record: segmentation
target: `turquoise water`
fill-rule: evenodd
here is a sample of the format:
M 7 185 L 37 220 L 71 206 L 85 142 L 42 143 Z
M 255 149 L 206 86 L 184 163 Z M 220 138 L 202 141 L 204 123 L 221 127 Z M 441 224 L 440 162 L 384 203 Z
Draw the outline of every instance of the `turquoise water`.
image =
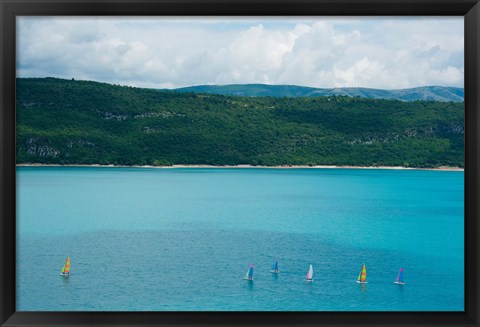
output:
M 17 311 L 143 311 L 462 311 L 464 307 L 464 273 L 463 172 L 398 170 L 332 169 L 178 169 L 45 167 L 18 167 L 17 172 Z M 67 255 L 71 257 L 72 275 L 67 279 L 58 275 Z M 368 285 L 360 285 L 355 282 L 364 261 L 366 265 Z M 402 286 L 392 284 L 400 267 L 404 267 L 406 284 Z M 254 282 L 242 280 L 251 262 L 255 265 Z M 304 280 L 310 262 L 314 268 L 314 282 L 308 284 Z M 276 275 L 269 273 L 276 257 L 282 273 Z

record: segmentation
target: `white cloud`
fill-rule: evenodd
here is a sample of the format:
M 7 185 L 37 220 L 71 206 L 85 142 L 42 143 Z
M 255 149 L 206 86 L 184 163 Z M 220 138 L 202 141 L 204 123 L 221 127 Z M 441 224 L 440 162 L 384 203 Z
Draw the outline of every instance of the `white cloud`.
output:
M 18 21 L 18 75 L 28 77 L 51 76 L 92 80 L 147 87 L 178 87 L 190 85 L 244 83 L 290 84 L 324 87 L 346 86 L 384 88 L 403 88 L 424 85 L 440 85 L 463 86 L 463 18 L 381 18 L 327 17 L 311 18 L 255 18 L 235 19 L 210 17 L 203 19 L 171 18 L 93 18 L 21 17 Z

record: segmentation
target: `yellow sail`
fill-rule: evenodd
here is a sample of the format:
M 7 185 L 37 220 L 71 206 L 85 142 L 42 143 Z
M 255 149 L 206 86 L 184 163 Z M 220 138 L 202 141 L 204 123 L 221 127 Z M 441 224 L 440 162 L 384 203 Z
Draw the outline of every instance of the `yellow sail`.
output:
M 61 274 L 62 273 L 63 274 L 69 274 L 70 272 L 70 259 L 71 258 L 67 257 L 66 262 L 62 268 Z
M 363 264 L 361 273 L 360 278 L 359 277 L 360 282 L 366 282 L 366 268 L 365 264 Z

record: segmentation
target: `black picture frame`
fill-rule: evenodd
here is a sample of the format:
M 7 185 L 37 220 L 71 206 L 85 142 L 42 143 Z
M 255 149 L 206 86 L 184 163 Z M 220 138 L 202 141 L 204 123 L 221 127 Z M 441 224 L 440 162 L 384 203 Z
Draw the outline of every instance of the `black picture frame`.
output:
M 263 325 L 336 326 L 373 325 L 409 326 L 479 326 L 479 292 L 479 220 L 480 122 L 480 76 L 479 69 L 480 47 L 480 5 L 478 0 L 287 0 L 74 0 L 70 1 L 56 0 L 0 0 L 0 78 L 1 84 L 0 101 L 1 105 L 0 116 L 0 179 L 1 183 L 0 216 L 0 322 L 1 326 L 166 326 L 230 325 L 243 326 Z M 252 16 L 359 15 L 464 16 L 465 22 L 465 235 L 465 312 L 247 312 L 17 312 L 15 308 L 16 216 L 15 134 L 16 16 L 27 15 L 97 16 L 110 15 L 133 15 L 137 16 L 166 15 L 202 15 Z

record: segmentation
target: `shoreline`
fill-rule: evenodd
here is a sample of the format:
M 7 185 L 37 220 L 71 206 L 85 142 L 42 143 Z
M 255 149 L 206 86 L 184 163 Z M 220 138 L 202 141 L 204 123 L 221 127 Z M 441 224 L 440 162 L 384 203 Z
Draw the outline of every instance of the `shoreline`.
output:
M 464 171 L 464 168 L 456 167 L 443 166 L 435 168 L 408 167 L 398 166 L 352 166 L 346 165 L 342 166 L 334 165 L 317 165 L 313 166 L 303 165 L 290 165 L 268 166 L 237 165 L 233 166 L 223 165 L 225 166 L 213 165 L 174 165 L 168 166 L 134 165 L 130 166 L 122 165 L 79 164 L 71 164 L 67 165 L 53 164 L 46 164 L 32 163 L 30 164 L 16 164 L 16 167 L 87 167 L 110 168 L 142 168 L 165 169 L 190 168 L 208 168 L 231 169 L 355 169 L 400 170 L 417 170 L 440 171 Z

